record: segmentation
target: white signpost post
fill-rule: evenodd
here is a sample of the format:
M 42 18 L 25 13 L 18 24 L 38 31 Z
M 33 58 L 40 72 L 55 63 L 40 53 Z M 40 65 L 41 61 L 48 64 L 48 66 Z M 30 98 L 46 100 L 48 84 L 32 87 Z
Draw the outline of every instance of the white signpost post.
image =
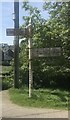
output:
M 31 34 L 32 31 L 31 26 L 32 28 L 31 24 L 31 20 L 30 18 L 29 25 L 29 41 L 28 39 L 29 47 L 29 98 L 31 98 L 32 94 L 32 87 L 33 79 L 32 66 L 32 41 L 31 36 L 32 38 L 32 32 Z

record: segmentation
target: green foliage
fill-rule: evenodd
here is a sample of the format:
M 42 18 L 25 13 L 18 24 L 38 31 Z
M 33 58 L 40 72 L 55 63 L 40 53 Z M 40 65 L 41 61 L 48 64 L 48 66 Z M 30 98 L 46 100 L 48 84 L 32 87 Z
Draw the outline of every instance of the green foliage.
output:
M 26 12 L 30 13 L 29 14 L 32 18 L 32 44 L 33 44 L 32 48 L 38 48 L 55 47 L 61 47 L 61 56 L 59 57 L 55 57 L 41 58 L 37 58 L 32 60 L 33 70 L 33 85 L 35 88 L 44 87 L 61 87 L 68 88 L 70 76 L 70 41 L 68 36 L 70 31 L 69 26 L 69 21 L 70 17 L 69 16 L 70 7 L 70 2 L 57 2 L 59 3 L 53 2 L 48 2 L 50 3 L 45 2 L 43 8 L 49 12 L 50 16 L 48 20 L 45 20 L 45 19 L 41 17 L 40 11 L 35 6 L 35 8 L 31 6 L 28 2 L 24 2 L 23 4 L 23 8 Z M 28 85 L 28 39 L 25 39 L 27 40 L 21 42 L 20 47 L 20 77 L 21 85 L 26 84 Z M 22 24 L 22 28 L 27 25 L 28 25 L 29 17 L 26 16 L 24 17 L 23 18 L 25 22 L 23 26 Z M 67 18 L 69 19 L 66 19 Z
M 2 66 L 2 73 L 10 73 L 8 72 L 12 71 L 12 66 Z
M 69 23 L 70 19 L 70 2 L 52 2 L 54 3 L 50 2 L 49 5 L 46 1 L 43 6 L 46 11 L 47 9 L 50 15 L 51 26 L 52 24 L 53 26 L 52 27 L 53 31 L 52 31 L 53 33 L 55 29 L 57 34 L 57 32 L 59 33 L 57 35 L 59 40 L 61 40 L 62 45 L 61 43 L 61 45 L 63 50 L 63 54 L 65 58 L 69 60 L 70 52 L 70 39 L 69 35 L 70 29 L 70 21 Z
M 70 69 L 62 67 L 58 66 L 60 67 L 56 66 L 51 67 L 53 66 L 43 66 L 43 69 L 41 65 L 40 68 L 38 67 L 40 66 L 36 67 L 35 66 L 33 75 L 34 77 L 34 87 L 37 88 L 44 87 L 42 88 L 46 87 L 59 88 L 68 88 L 69 86 L 70 73 Z M 37 69 L 41 69 L 39 70 Z
M 5 76 L 4 78 L 3 76 L 2 83 L 2 90 L 5 90 L 10 88 L 13 87 L 13 79 L 11 77 Z
M 13 82 L 13 75 L 14 77 L 13 72 L 12 66 L 3 66 L 2 69 L 2 89 L 5 90 L 12 87 L 13 85 L 14 80 Z
M 43 89 L 33 90 L 32 98 L 29 98 L 28 95 L 28 89 L 18 89 L 20 90 L 16 89 L 11 89 L 9 90 L 10 98 L 15 104 L 17 104 L 23 106 L 35 107 L 42 108 L 47 108 L 62 109 L 68 109 L 68 98 L 69 92 L 64 90 L 56 89 L 57 90 L 53 89 Z
M 27 45 L 27 41 L 22 41 L 20 45 L 20 52 L 19 57 L 20 59 L 19 64 L 20 62 L 19 66 L 19 70 L 20 74 L 19 73 L 20 77 L 20 86 L 24 86 L 23 85 L 28 83 L 28 52 Z

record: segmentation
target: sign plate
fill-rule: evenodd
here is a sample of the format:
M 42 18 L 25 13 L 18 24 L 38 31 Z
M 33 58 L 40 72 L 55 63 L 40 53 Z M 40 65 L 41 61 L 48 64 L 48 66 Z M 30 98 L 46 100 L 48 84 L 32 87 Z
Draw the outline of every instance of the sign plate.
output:
M 52 48 L 38 48 L 34 49 L 36 48 L 32 49 L 32 56 L 35 57 L 50 57 L 54 56 L 53 57 L 62 55 L 61 54 L 61 48 L 59 47 L 56 47 Z
M 6 29 L 6 34 L 7 36 L 11 36 L 18 35 L 19 29 L 15 29 L 11 28 L 13 29 Z
M 25 30 L 21 29 L 15 29 L 11 28 L 13 29 L 9 28 L 11 29 L 6 29 L 6 35 L 9 36 L 15 36 L 24 35 L 22 36 L 27 37 L 28 35 L 28 29 L 23 29 Z

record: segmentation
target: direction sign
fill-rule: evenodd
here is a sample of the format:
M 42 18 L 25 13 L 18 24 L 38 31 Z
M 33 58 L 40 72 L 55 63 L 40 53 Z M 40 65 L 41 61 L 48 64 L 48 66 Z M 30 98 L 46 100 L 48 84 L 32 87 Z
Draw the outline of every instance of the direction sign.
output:
M 61 48 L 59 47 L 56 47 L 52 48 L 38 48 L 34 49 L 36 48 L 32 49 L 32 56 L 35 57 L 50 57 L 54 56 L 53 57 L 62 55 L 61 54 Z
M 6 35 L 8 36 L 12 36 L 19 35 L 19 29 L 15 29 L 11 28 L 13 29 L 6 29 Z
M 28 35 L 28 29 L 27 28 L 21 29 L 15 29 L 11 28 L 13 29 L 10 28 L 8 29 L 6 29 L 6 35 L 9 36 L 13 36 L 24 35 L 22 36 L 27 37 Z

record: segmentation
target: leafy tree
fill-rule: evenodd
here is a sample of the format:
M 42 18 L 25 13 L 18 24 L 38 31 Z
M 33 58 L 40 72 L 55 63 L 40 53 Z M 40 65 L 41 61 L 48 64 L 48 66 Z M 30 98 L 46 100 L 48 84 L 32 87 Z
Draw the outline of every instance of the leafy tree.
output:
M 70 30 L 70 21 L 69 23 L 70 19 L 70 2 L 48 2 L 50 3 L 45 2 L 43 8 L 45 9 L 43 10 L 48 10 L 48 11 L 50 15 L 50 20 L 49 18 L 50 26 L 52 26 L 52 34 L 55 36 L 51 39 L 56 39 L 53 41 L 57 40 L 59 45 L 63 48 L 62 49 L 63 57 L 66 59 L 62 59 L 62 63 L 64 60 L 64 63 L 62 67 L 60 67 L 61 73 L 60 79 L 62 79 L 62 75 L 63 77 L 65 73 L 67 75 L 65 76 L 66 82 L 70 77 L 70 38 L 69 34 Z M 66 67 L 63 67 L 64 66 Z
M 43 10 L 48 10 L 48 11 L 50 15 L 50 19 L 52 26 L 53 31 L 51 32 L 55 32 L 55 37 L 56 41 L 57 39 L 61 41 L 61 45 L 63 50 L 63 54 L 66 59 L 69 60 L 70 56 L 70 39 L 69 35 L 70 29 L 70 21 L 69 23 L 70 19 L 70 2 L 52 2 L 54 3 L 50 2 L 48 3 L 46 2 L 45 1 L 43 8 L 45 9 Z
M 33 68 L 34 83 L 34 87 L 38 87 L 55 86 L 62 87 L 64 84 L 65 88 L 67 84 L 68 86 L 68 80 L 70 77 L 69 73 L 70 73 L 69 65 L 69 61 L 70 51 L 69 52 L 70 46 L 69 48 L 70 44 L 68 37 L 69 31 L 69 20 L 66 19 L 66 16 L 70 13 L 68 12 L 69 8 L 69 3 L 65 3 L 57 2 L 59 3 L 54 2 L 50 2 L 50 3 L 45 2 L 43 7 L 45 11 L 47 9 L 50 15 L 50 19 L 48 21 L 41 17 L 40 11 L 36 7 L 32 7 L 28 2 L 24 2 L 23 5 L 23 10 L 24 8 L 26 12 L 27 10 L 29 14 L 32 18 L 32 40 L 33 46 L 31 47 L 36 48 L 53 47 L 59 46 L 63 49 L 62 50 L 63 55 L 61 57 L 51 58 L 49 57 L 45 59 L 46 58 L 37 58 L 32 60 Z M 21 42 L 20 47 L 20 74 L 22 81 L 22 83 L 28 83 L 28 49 L 28 41 L 26 38 L 26 40 Z M 27 24 L 28 26 L 29 16 L 24 16 L 23 18 L 25 22 L 23 26 L 22 24 L 22 28 L 24 28 Z M 60 81 L 61 79 L 61 83 Z

